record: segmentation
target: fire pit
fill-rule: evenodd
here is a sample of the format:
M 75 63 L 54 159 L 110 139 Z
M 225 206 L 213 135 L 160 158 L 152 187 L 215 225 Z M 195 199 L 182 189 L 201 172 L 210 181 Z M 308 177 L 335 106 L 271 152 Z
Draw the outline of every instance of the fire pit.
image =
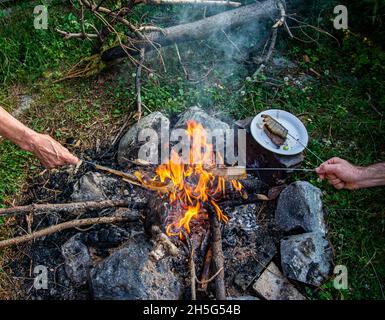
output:
M 116 155 L 90 157 L 77 173 L 63 173 L 53 177 L 49 182 L 50 188 L 64 191 L 55 201 L 62 202 L 85 203 L 89 206 L 77 212 L 76 220 L 95 219 L 92 223 L 60 229 L 55 233 L 44 234 L 22 250 L 26 253 L 13 263 L 8 270 L 13 276 L 25 279 L 21 283 L 25 295 L 35 299 L 254 299 L 305 299 L 304 285 L 316 288 L 326 281 L 332 272 L 333 254 L 327 238 L 320 190 L 305 181 L 290 182 L 290 175 L 286 171 L 247 172 L 241 167 L 273 167 L 290 168 L 301 164 L 304 155 L 280 157 L 260 148 L 247 132 L 248 120 L 235 123 L 211 116 L 198 107 L 193 107 L 172 121 L 159 112 L 148 115 L 135 124 L 122 138 Z M 60 207 L 42 208 L 35 206 L 34 211 L 40 214 L 28 220 L 27 227 L 32 231 L 46 227 L 56 226 L 65 220 Z M 41 277 L 39 270 L 45 270 L 48 282 L 36 286 L 36 276 Z M 37 203 L 44 190 L 34 190 L 31 202 Z M 233 142 L 234 149 L 229 148 L 228 140 Z M 94 166 L 96 162 L 107 167 Z

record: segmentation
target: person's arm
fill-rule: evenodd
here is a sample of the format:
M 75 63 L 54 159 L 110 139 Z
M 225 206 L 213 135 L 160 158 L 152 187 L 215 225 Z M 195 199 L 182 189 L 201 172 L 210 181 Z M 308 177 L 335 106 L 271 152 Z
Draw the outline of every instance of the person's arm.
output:
M 352 190 L 356 189 L 373 187 L 385 185 L 385 163 L 380 163 L 365 167 L 355 166 L 345 160 L 336 157 L 327 161 L 317 168 L 316 171 L 321 179 L 325 179 L 337 189 L 347 189 Z
M 10 140 L 25 150 L 33 153 L 47 169 L 69 164 L 76 164 L 80 161 L 76 156 L 72 155 L 67 149 L 48 135 L 40 134 L 27 127 L 8 113 L 4 109 L 0 107 L 0 135 Z

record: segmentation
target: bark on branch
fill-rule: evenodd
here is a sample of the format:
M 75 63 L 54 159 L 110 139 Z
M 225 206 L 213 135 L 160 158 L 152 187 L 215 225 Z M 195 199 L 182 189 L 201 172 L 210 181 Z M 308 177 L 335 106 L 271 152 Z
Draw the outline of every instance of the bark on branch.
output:
M 11 217 L 19 215 L 28 214 L 32 212 L 36 215 L 43 214 L 41 213 L 59 212 L 63 213 L 76 214 L 82 211 L 91 210 L 101 209 L 113 207 L 128 207 L 130 204 L 130 202 L 126 200 L 106 200 L 102 201 L 92 201 L 80 202 L 57 204 L 30 204 L 32 205 L 14 207 L 12 208 L 0 209 L 0 217 Z
M 139 217 L 136 215 L 122 215 L 120 216 L 102 217 L 96 218 L 92 218 L 76 220 L 69 221 L 56 225 L 28 234 L 18 237 L 0 241 L 0 248 L 2 248 L 27 242 L 61 231 L 72 228 L 80 227 L 98 224 L 108 224 L 122 222 L 131 222 L 138 221 Z
M 89 38 L 98 38 L 98 35 L 96 34 L 84 33 L 73 33 L 61 30 L 56 28 L 56 30 L 59 34 L 63 35 L 65 39 L 78 38 L 82 39 Z
M 224 275 L 224 258 L 223 254 L 222 245 L 221 224 L 218 220 L 217 216 L 213 208 L 209 205 L 206 207 L 210 215 L 210 219 L 212 242 L 212 253 L 213 257 L 212 259 L 214 270 L 217 274 L 215 278 L 216 300 L 226 300 L 226 293 Z

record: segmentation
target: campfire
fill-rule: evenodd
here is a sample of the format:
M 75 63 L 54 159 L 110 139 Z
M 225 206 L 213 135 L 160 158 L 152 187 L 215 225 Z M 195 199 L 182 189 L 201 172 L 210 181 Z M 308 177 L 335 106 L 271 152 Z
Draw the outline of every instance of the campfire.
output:
M 138 132 L 143 129 L 158 129 L 160 120 L 169 121 L 160 113 L 154 113 L 142 119 L 125 134 L 120 143 L 117 158 L 120 165 L 114 169 L 114 160 L 104 161 L 105 167 L 87 159 L 73 176 L 71 202 L 59 198 L 57 203 L 31 205 L 0 210 L 0 216 L 28 216 L 26 228 L 35 231 L 0 241 L 0 248 L 33 241 L 30 249 L 34 264 L 46 266 L 60 273 L 51 275 L 52 282 L 59 283 L 54 294 L 36 289 L 36 296 L 76 299 L 80 297 L 102 299 L 211 299 L 271 297 L 266 280 L 279 284 L 280 293 L 274 292 L 274 298 L 291 299 L 302 299 L 301 288 L 290 283 L 286 277 L 318 287 L 330 274 L 332 251 L 326 239 L 320 191 L 306 182 L 300 181 L 287 186 L 284 171 L 270 172 L 246 171 L 244 166 L 229 166 L 222 151 L 214 141 L 209 131 L 215 128 L 230 129 L 228 124 L 207 114 L 195 106 L 180 116 L 174 127 L 186 133 L 187 148 L 178 149 L 172 144 L 168 161 L 160 164 L 152 164 L 137 158 L 137 146 L 148 142 L 138 142 Z M 259 147 L 247 136 L 247 167 L 263 166 L 285 167 L 285 162 Z M 31 262 L 21 260 L 13 268 L 13 272 L 23 275 L 22 266 L 29 270 Z M 301 164 L 302 156 L 283 160 Z M 275 265 L 280 259 L 284 275 Z M 70 293 L 62 291 L 64 287 L 71 287 Z M 277 247 L 282 248 L 277 256 Z M 307 272 L 311 265 L 314 270 Z
M 197 219 L 202 215 L 207 215 L 205 208 L 208 204 L 212 205 L 219 221 L 227 222 L 228 218 L 222 211 L 217 203 L 220 198 L 225 196 L 227 183 L 224 177 L 214 175 L 210 168 L 216 167 L 216 162 L 220 165 L 224 166 L 223 159 L 219 152 L 215 152 L 212 144 L 207 141 L 206 131 L 200 123 L 191 120 L 187 122 L 187 136 L 191 139 L 188 163 L 184 163 L 183 159 L 172 149 L 170 162 L 160 165 L 156 170 L 155 182 L 158 178 L 161 183 L 172 183 L 172 191 L 169 195 L 169 199 L 171 204 L 176 207 L 180 207 L 181 217 L 167 217 L 167 236 L 178 236 L 183 239 L 183 229 L 190 234 L 190 220 Z M 242 190 L 242 184 L 236 180 L 231 179 L 230 182 L 233 189 L 240 191 Z

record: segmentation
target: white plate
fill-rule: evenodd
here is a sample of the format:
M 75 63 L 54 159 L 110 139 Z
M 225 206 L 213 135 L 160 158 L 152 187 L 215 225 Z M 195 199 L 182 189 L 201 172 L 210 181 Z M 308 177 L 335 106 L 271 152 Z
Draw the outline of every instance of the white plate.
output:
M 308 143 L 308 134 L 306 129 L 302 122 L 297 117 L 290 113 L 283 110 L 271 109 L 272 110 L 267 110 L 260 113 L 252 120 L 250 129 L 253 137 L 262 147 L 272 152 L 283 155 L 294 155 L 303 151 Z M 266 134 L 263 129 L 263 121 L 262 114 L 267 114 L 282 124 L 287 129 L 289 133 L 284 145 L 277 147 Z

